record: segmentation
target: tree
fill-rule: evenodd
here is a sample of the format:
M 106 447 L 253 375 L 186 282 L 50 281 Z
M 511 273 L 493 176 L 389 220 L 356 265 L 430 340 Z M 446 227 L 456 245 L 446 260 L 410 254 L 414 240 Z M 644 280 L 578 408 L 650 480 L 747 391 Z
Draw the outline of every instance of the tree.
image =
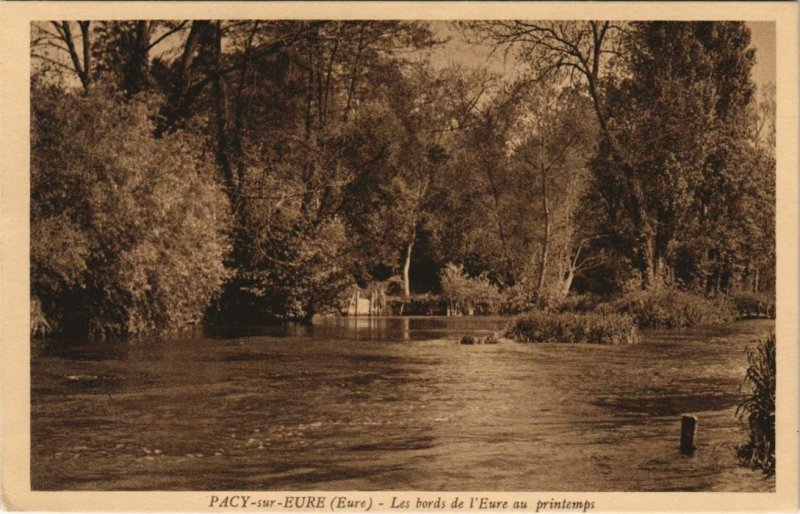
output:
M 765 151 L 774 158 L 776 139 L 776 88 L 774 83 L 770 82 L 765 87 L 760 90 L 757 99 L 750 104 L 750 116 L 752 120 L 752 142 L 756 149 Z
M 86 115 L 51 102 L 35 113 L 54 125 L 36 125 L 37 155 L 54 167 L 59 155 L 77 171 L 51 177 L 70 198 L 63 207 L 88 201 L 72 189 L 103 190 L 107 178 L 65 155 L 69 152 L 99 166 L 103 160 L 89 151 L 88 125 L 111 126 L 103 142 L 114 154 L 101 156 L 131 181 L 109 197 L 153 206 L 164 200 L 154 184 L 176 179 L 150 159 L 186 153 L 186 161 L 171 165 L 187 174 L 177 190 L 205 183 L 198 199 L 213 205 L 211 190 L 223 193 L 227 215 L 196 222 L 228 242 L 231 251 L 203 251 L 224 259 L 220 275 L 228 278 L 215 310 L 228 321 L 284 319 L 308 320 L 317 312 L 337 309 L 342 292 L 392 278 L 403 285 L 403 293 L 438 291 L 448 262 L 462 265 L 458 274 L 518 292 L 522 304 L 563 299 L 573 287 L 610 291 L 636 279 L 644 289 L 665 280 L 712 292 L 770 288 L 775 235 L 757 228 L 774 225 L 774 102 L 766 91 L 757 104 L 749 77 L 753 58 L 745 25 L 734 23 L 653 23 L 497 21 L 461 23 L 477 36 L 512 51 L 529 69 L 512 80 L 454 67 L 438 70 L 425 54 L 438 43 L 428 23 L 413 21 L 160 21 L 35 22 L 31 40 L 37 94 L 47 99 L 61 90 L 70 99 L 81 96 Z M 97 241 L 149 241 L 136 226 L 120 222 L 121 232 L 107 235 L 80 215 L 37 214 L 36 239 L 60 243 L 33 245 L 37 286 L 45 310 L 81 288 L 97 269 L 122 284 L 111 304 L 124 306 L 107 316 L 115 334 L 165 326 L 183 315 L 145 315 L 157 295 L 135 297 L 115 254 L 97 251 Z M 131 269 L 146 269 L 150 281 L 162 280 L 148 252 L 132 253 L 120 249 Z M 128 171 L 126 139 L 150 153 L 136 173 Z M 141 207 L 142 226 L 163 223 L 188 241 L 182 227 Z M 216 277 L 197 296 L 203 305 L 216 296 Z M 57 205 L 40 183 L 36 192 L 39 207 Z M 599 262 L 605 263 L 606 279 L 587 273 Z M 198 277 L 215 269 L 213 259 L 202 264 Z M 149 245 L 170 254 L 158 236 Z M 167 306 L 175 297 L 164 294 L 158 302 Z
M 575 274 L 580 268 L 583 242 L 574 248 L 576 236 L 580 239 L 587 238 L 577 226 L 579 206 L 584 195 L 588 174 L 587 163 L 594 149 L 596 134 L 590 117 L 588 100 L 573 89 L 557 89 L 551 85 L 544 84 L 530 92 L 531 100 L 526 103 L 525 118 L 519 141 L 514 149 L 514 158 L 517 163 L 518 177 L 515 189 L 525 201 L 515 211 L 531 213 L 522 221 L 541 228 L 538 239 L 539 253 L 529 258 L 528 276 L 526 282 L 532 282 L 531 299 L 553 299 L 560 302 L 568 294 Z
M 94 78 L 94 73 L 92 57 L 92 29 L 91 21 L 83 20 L 77 22 L 63 21 L 52 21 L 48 23 L 33 23 L 32 30 L 31 53 L 33 58 L 55 67 L 59 70 L 67 70 L 78 78 L 84 90 L 88 90 Z M 69 65 L 61 59 L 61 53 L 69 58 Z
M 200 321 L 228 275 L 223 262 L 228 252 L 228 202 L 190 135 L 179 133 L 156 140 L 145 101 L 129 102 L 96 86 L 81 96 L 34 82 L 32 92 L 31 206 L 31 294 L 40 300 L 46 316 L 64 332 L 100 339 L 116 338 L 175 330 Z
M 668 22 L 616 23 L 608 21 L 565 22 L 557 21 L 496 21 L 462 23 L 478 38 L 512 50 L 529 65 L 534 82 L 551 75 L 582 85 L 592 101 L 601 137 L 600 153 L 593 165 L 597 195 L 592 199 L 605 206 L 609 243 L 625 256 L 646 289 L 670 275 L 677 228 L 691 223 L 692 216 L 699 217 L 698 225 L 709 229 L 706 210 L 723 204 L 724 188 L 734 189 L 735 152 L 745 147 L 742 131 L 750 124 L 743 117 L 754 90 L 749 75 L 754 53 L 749 47 L 749 31 L 743 23 L 678 23 Z M 731 265 L 714 256 L 732 253 L 711 247 L 704 260 L 714 262 L 717 269 L 706 278 L 717 282 Z M 719 214 L 713 223 L 730 222 L 729 213 Z
M 538 83 L 571 85 L 582 88 L 591 100 L 591 105 L 600 134 L 621 162 L 628 163 L 628 157 L 624 146 L 618 142 L 610 120 L 612 113 L 606 98 L 606 84 L 613 57 L 619 55 L 619 37 L 625 28 L 625 24 L 608 21 L 538 21 L 504 20 L 494 21 L 462 22 L 458 23 L 477 41 L 487 42 L 512 53 L 529 68 L 529 73 L 519 82 L 517 89 L 524 90 Z M 576 268 L 565 264 L 569 262 L 579 263 L 574 258 L 580 251 L 576 249 L 572 259 L 563 262 L 564 272 L 570 284 Z M 508 251 L 505 251 L 509 268 L 516 274 Z M 635 181 L 631 181 L 635 194 L 640 194 L 639 187 Z M 547 259 L 543 259 L 546 268 Z
M 472 218 L 472 240 L 467 244 L 481 254 L 479 258 L 482 262 L 478 267 L 491 269 L 493 278 L 503 286 L 512 286 L 520 279 L 519 264 L 514 251 L 511 231 L 508 225 L 514 207 L 509 202 L 508 190 L 513 190 L 509 183 L 511 163 L 508 149 L 509 143 L 514 136 L 513 128 L 518 120 L 522 99 L 519 85 L 504 87 L 476 114 L 465 136 L 461 167 L 471 171 L 473 181 L 479 190 L 466 197 L 475 196 L 466 208 L 470 210 L 476 210 L 489 222 L 485 225 L 476 217 Z
M 567 78 L 575 84 L 583 84 L 591 98 L 598 123 L 604 136 L 609 138 L 616 151 L 623 155 L 624 149 L 616 144 L 609 126 L 609 119 L 612 114 L 605 100 L 604 87 L 607 66 L 611 57 L 620 55 L 618 44 L 619 35 L 624 32 L 625 24 L 608 21 L 536 21 L 504 20 L 496 21 L 462 22 L 459 24 L 482 41 L 487 41 L 510 50 L 516 50 L 519 59 L 528 65 L 532 73 L 531 81 L 537 82 L 552 76 Z
M 614 235 L 619 249 L 632 248 L 626 255 L 641 275 L 644 288 L 665 279 L 679 233 L 695 221 L 698 228 L 697 237 L 733 220 L 725 212 L 708 218 L 713 206 L 730 206 L 725 194 L 742 175 L 733 155 L 748 146 L 743 139 L 747 125 L 743 117 L 753 92 L 749 76 L 754 54 L 748 49 L 749 31 L 742 23 L 634 23 L 623 40 L 624 67 L 628 74 L 608 86 L 607 98 L 615 140 L 626 148 L 627 157 L 623 162 L 607 137 L 594 164 L 596 186 L 608 206 L 608 230 Z M 716 251 L 710 246 L 709 255 Z
M 92 56 L 98 74 L 108 75 L 107 80 L 115 85 L 120 90 L 130 96 L 154 89 L 154 82 L 163 71 L 163 59 L 161 49 L 165 49 L 179 40 L 190 25 L 189 21 L 126 20 L 118 21 L 95 22 Z M 156 67 L 155 77 L 153 71 Z
M 296 38 L 272 53 L 257 52 L 263 34 L 288 31 L 288 24 L 250 25 L 231 61 L 244 63 L 247 52 L 249 65 L 239 68 L 242 72 L 211 91 L 216 106 L 211 116 L 218 121 L 209 133 L 218 143 L 219 167 L 237 195 L 235 202 L 241 229 L 235 254 L 241 274 L 230 284 L 229 294 L 250 297 L 241 301 L 270 316 L 285 317 L 285 304 L 301 305 L 290 310 L 291 318 L 310 319 L 314 312 L 335 307 L 334 293 L 323 297 L 288 294 L 294 299 L 275 303 L 259 292 L 279 290 L 286 285 L 273 282 L 291 275 L 301 284 L 298 272 L 320 277 L 321 270 L 295 266 L 302 261 L 285 260 L 303 248 L 291 249 L 285 245 L 326 248 L 326 267 L 356 274 L 367 259 L 359 248 L 362 238 L 332 237 L 340 231 L 332 227 L 343 225 L 360 237 L 366 233 L 357 227 L 365 217 L 363 200 L 378 195 L 383 184 L 389 183 L 399 170 L 396 159 L 402 145 L 404 128 L 392 109 L 390 91 L 394 82 L 402 82 L 408 64 L 402 56 L 404 51 L 432 45 L 429 31 L 423 24 L 411 22 L 304 22 L 290 26 Z M 334 291 L 349 285 L 339 272 L 329 276 Z M 232 101 L 220 92 L 231 88 L 234 92 Z M 292 262 L 294 271 L 275 271 Z M 328 288 L 317 282 L 316 291 Z
M 441 211 L 437 197 L 443 188 L 453 187 L 444 181 L 451 161 L 459 131 L 463 130 L 465 121 L 471 117 L 480 98 L 485 93 L 481 75 L 472 75 L 457 66 L 435 71 L 424 64 L 415 67 L 405 78 L 396 81 L 389 100 L 396 117 L 403 127 L 402 139 L 399 143 L 399 164 L 396 174 L 389 183 L 389 194 L 393 207 L 387 215 L 400 239 L 404 297 L 411 295 L 411 281 L 410 276 L 413 252 L 419 236 L 425 231 L 429 237 L 435 237 L 442 219 L 449 213 Z

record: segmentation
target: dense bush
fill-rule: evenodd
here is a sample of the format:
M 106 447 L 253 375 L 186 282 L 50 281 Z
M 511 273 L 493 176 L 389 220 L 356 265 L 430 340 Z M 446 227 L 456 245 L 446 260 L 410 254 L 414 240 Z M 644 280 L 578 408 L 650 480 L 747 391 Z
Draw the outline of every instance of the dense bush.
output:
M 560 302 L 557 308 L 558 312 L 588 312 L 593 311 L 603 302 L 604 297 L 600 295 L 589 293 L 584 294 L 578 294 L 570 295 Z
M 496 313 L 501 303 L 501 295 L 496 286 L 484 275 L 476 277 L 471 277 L 464 271 L 463 266 L 448 263 L 441 273 L 442 296 L 449 304 L 450 310 L 458 313 L 467 314 L 475 313 L 490 314 Z
M 441 296 L 429 293 L 424 294 L 416 294 L 412 295 L 407 299 L 397 299 L 392 312 L 400 313 L 402 308 L 403 315 L 444 315 L 447 311 L 447 302 Z
M 200 320 L 212 298 L 218 293 L 227 274 L 223 261 L 230 247 L 226 233 L 229 219 L 227 197 L 214 180 L 214 168 L 208 159 L 192 150 L 201 146 L 180 132 L 155 139 L 144 100 L 127 101 L 98 89 L 84 96 L 33 85 L 32 92 L 31 184 L 31 295 L 41 302 L 41 312 L 55 330 L 98 339 L 122 337 L 175 329 Z
M 249 248 L 248 256 L 240 258 L 240 267 L 235 278 L 229 283 L 221 302 L 220 317 L 223 322 L 251 323 L 255 320 L 265 321 L 286 320 L 309 322 L 315 313 L 339 311 L 342 294 L 355 285 L 347 272 L 343 249 L 348 240 L 343 223 L 337 217 L 314 227 L 306 227 L 296 219 L 296 213 L 290 212 L 283 215 L 291 218 L 280 223 L 274 222 L 257 231 L 246 244 Z
M 607 313 L 617 313 L 631 316 L 640 329 L 655 328 L 678 328 L 729 322 L 735 319 L 735 313 L 732 306 L 723 299 L 714 299 L 672 288 L 656 288 L 628 293 L 621 298 L 598 306 L 598 312 Z
M 631 316 L 616 314 L 578 313 L 557 313 L 545 311 L 533 311 L 516 317 L 505 330 L 505 336 L 520 342 L 530 343 L 547 342 L 580 343 L 611 344 L 630 344 L 638 342 L 638 331 Z
M 527 312 L 539 308 L 527 284 L 521 283 L 504 289 L 502 293 L 502 302 L 500 306 L 501 312 L 505 314 L 517 314 Z
M 739 318 L 756 318 L 760 317 L 775 318 L 775 296 L 772 294 L 743 291 L 731 294 L 728 297 L 735 307 Z
M 775 470 L 775 417 L 776 371 L 776 339 L 772 333 L 754 349 L 748 349 L 747 354 L 749 365 L 744 382 L 750 387 L 750 395 L 736 408 L 739 416 L 747 415 L 750 433 L 748 442 L 738 446 L 737 455 L 741 464 L 756 469 L 761 469 L 767 474 L 773 474 Z

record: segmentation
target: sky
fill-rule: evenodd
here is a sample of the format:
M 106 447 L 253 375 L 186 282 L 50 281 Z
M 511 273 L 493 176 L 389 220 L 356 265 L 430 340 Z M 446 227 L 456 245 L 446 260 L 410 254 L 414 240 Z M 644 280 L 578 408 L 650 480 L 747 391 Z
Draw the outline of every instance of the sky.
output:
M 478 45 L 467 42 L 462 33 L 451 27 L 448 21 L 431 21 L 431 26 L 438 37 L 443 38 L 448 38 L 449 42 L 432 51 L 431 56 L 432 63 L 439 68 L 452 64 L 456 64 L 471 68 L 486 68 L 490 71 L 500 74 L 513 73 L 513 57 L 509 56 L 505 62 L 502 51 L 492 54 L 491 49 L 488 45 Z M 776 45 L 775 22 L 758 22 L 745 22 L 751 30 L 751 46 L 756 49 L 756 62 L 752 71 L 752 77 L 760 91 L 767 83 L 776 83 Z M 168 43 L 162 44 L 159 52 L 174 51 L 178 40 L 173 38 L 171 48 Z M 62 54 L 58 56 L 67 64 L 67 56 Z M 79 84 L 75 78 L 75 85 Z
M 752 72 L 753 80 L 760 86 L 771 82 L 776 83 L 776 47 L 775 22 L 750 22 L 746 24 L 751 28 L 751 44 L 756 50 L 756 56 L 757 60 Z
M 441 37 L 449 37 L 450 41 L 434 52 L 431 57 L 434 64 L 442 67 L 451 64 L 456 64 L 468 67 L 485 67 L 491 71 L 499 73 L 509 72 L 513 68 L 510 56 L 508 62 L 504 62 L 502 52 L 498 52 L 492 55 L 488 46 L 469 44 L 458 31 L 451 28 L 447 22 L 432 22 L 432 27 L 437 35 Z M 747 26 L 751 29 L 751 46 L 756 49 L 756 62 L 752 71 L 752 77 L 759 89 L 768 83 L 776 81 L 776 57 L 775 22 L 746 22 Z

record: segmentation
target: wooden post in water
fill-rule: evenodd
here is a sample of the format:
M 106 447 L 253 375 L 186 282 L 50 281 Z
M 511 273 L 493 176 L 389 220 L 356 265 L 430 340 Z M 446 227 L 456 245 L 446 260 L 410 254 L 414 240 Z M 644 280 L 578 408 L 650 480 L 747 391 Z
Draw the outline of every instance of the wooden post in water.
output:
M 681 453 L 688 454 L 693 454 L 695 449 L 694 441 L 697 433 L 697 416 L 683 415 L 681 421 L 681 426 L 680 449 Z

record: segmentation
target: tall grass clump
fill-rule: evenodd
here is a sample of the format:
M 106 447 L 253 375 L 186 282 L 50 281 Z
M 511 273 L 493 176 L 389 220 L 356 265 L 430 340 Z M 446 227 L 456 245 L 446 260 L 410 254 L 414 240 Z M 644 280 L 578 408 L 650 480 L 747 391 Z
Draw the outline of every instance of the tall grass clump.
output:
M 568 343 L 585 343 L 618 345 L 623 344 L 632 344 L 638 342 L 638 331 L 633 320 L 630 316 L 620 314 L 574 313 L 567 312 L 563 313 L 544 311 L 533 311 L 520 315 L 513 319 L 505 331 L 505 336 L 520 342 L 527 343 L 557 342 Z
M 749 426 L 749 440 L 737 447 L 737 456 L 741 465 L 761 470 L 768 475 L 775 474 L 775 405 L 776 383 L 776 339 L 773 332 L 755 348 L 746 350 L 749 364 L 744 381 L 749 387 L 751 394 L 737 407 L 737 414 L 740 418 L 746 415 Z
M 673 288 L 659 288 L 650 290 L 643 290 L 629 293 L 619 299 L 599 306 L 597 311 L 602 312 L 623 314 L 631 316 L 640 329 L 669 328 L 678 328 L 730 322 L 736 319 L 736 313 L 732 305 L 726 300 L 719 298 L 711 298 Z

